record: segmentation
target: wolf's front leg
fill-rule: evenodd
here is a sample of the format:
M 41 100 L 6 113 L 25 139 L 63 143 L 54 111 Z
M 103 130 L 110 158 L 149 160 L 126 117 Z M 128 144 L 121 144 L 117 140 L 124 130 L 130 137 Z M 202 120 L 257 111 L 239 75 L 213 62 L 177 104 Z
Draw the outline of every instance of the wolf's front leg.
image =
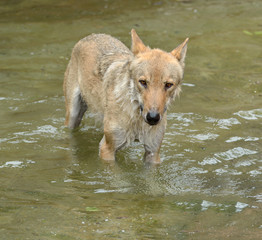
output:
M 99 154 L 101 159 L 108 161 L 114 161 L 115 159 L 115 151 L 116 151 L 114 142 L 113 137 L 111 134 L 107 134 L 105 133 L 100 143 L 100 149 Z
M 100 144 L 100 158 L 104 160 L 109 161 L 115 160 L 115 152 L 121 148 L 126 144 L 126 139 L 125 135 L 126 135 L 124 130 L 120 128 L 110 128 L 110 132 L 108 127 L 108 125 L 104 132 L 104 136 L 101 141 Z
M 144 155 L 144 159 L 145 163 L 154 164 L 160 164 L 160 156 L 159 151 L 155 152 L 148 151 L 146 150 Z M 160 151 L 160 148 L 159 149 Z
M 160 164 L 160 150 L 166 127 L 166 123 L 165 118 L 162 122 L 162 124 L 160 124 L 157 126 L 153 127 L 148 131 L 146 137 L 145 135 L 144 144 L 145 152 L 144 157 L 144 161 L 147 163 L 156 164 Z

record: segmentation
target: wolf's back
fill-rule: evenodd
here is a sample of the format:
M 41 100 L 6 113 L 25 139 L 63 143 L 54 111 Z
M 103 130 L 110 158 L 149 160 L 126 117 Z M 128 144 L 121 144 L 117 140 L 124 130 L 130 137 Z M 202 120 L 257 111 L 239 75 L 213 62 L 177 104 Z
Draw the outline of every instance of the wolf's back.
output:
M 115 38 L 105 34 L 91 34 L 78 42 L 75 47 L 73 51 L 73 55 L 77 56 L 78 59 L 83 60 L 88 60 L 84 62 L 90 62 L 96 63 L 96 70 L 102 77 L 108 68 L 113 62 L 121 60 L 130 58 L 132 55 L 131 51 L 121 42 Z
M 126 53 L 130 53 L 130 50 L 121 42 L 117 39 L 109 35 L 105 34 L 92 34 L 82 39 L 81 42 L 93 43 L 96 44 L 97 47 L 100 52 L 104 54 L 109 54 L 109 53 L 113 54 Z

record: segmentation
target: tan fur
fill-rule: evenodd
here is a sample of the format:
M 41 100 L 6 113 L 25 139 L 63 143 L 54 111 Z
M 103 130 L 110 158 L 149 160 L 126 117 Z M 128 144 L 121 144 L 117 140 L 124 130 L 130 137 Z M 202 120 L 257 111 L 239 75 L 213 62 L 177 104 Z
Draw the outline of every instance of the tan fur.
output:
M 159 153 L 166 126 L 166 111 L 169 104 L 179 92 L 184 70 L 184 63 L 187 47 L 188 38 L 175 49 L 169 53 L 158 49 L 151 49 L 145 46 L 134 30 L 132 30 L 132 52 L 122 43 L 116 39 L 108 35 L 102 34 L 93 34 L 79 41 L 75 46 L 65 74 L 64 83 L 64 91 L 66 106 L 66 116 L 65 125 L 70 128 L 74 128 L 78 127 L 85 112 L 88 109 L 103 116 L 104 130 L 104 136 L 100 143 L 100 157 L 105 160 L 114 160 L 116 151 L 135 140 L 139 140 L 144 144 L 145 150 L 145 162 L 160 163 Z

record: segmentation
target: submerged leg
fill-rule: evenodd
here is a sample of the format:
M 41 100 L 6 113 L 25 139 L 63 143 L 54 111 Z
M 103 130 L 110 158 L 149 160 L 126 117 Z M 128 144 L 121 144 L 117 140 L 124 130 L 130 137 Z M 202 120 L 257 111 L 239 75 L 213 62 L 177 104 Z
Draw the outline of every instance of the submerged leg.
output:
M 116 129 L 113 123 L 113 126 L 109 125 L 113 122 L 116 122 L 111 119 L 111 121 L 104 121 L 104 136 L 100 143 L 100 150 L 99 155 L 100 153 L 100 158 L 104 160 L 109 161 L 115 160 L 115 152 L 125 146 L 127 142 L 126 139 L 126 131 L 123 129 L 118 126 Z
M 145 149 L 144 160 L 146 163 L 155 164 L 159 164 L 161 163 L 160 158 L 160 150 L 166 127 L 166 122 L 164 118 L 161 123 L 157 126 L 149 131 L 145 139 L 144 146 Z
M 160 159 L 160 155 L 159 153 L 160 147 L 159 150 L 157 152 L 153 152 L 146 150 L 145 149 L 144 159 L 145 163 L 150 164 L 159 164 L 161 163 Z

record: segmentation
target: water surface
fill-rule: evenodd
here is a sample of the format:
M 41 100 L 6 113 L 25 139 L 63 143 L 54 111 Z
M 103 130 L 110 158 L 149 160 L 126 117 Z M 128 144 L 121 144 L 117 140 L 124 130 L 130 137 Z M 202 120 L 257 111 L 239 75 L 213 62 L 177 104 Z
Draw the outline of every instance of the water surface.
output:
M 262 159 L 262 130 L 261 126 L 262 110 L 262 86 L 261 82 L 262 56 L 262 26 L 262 1 L 213 1 L 87 1 L 14 0 L 0 2 L 0 206 L 0 234 L 3 239 L 260 239 L 262 234 L 262 191 L 261 187 Z M 117 153 L 117 161 L 115 165 L 104 164 L 98 157 L 98 144 L 103 135 L 100 124 L 88 113 L 79 130 L 72 133 L 63 126 L 65 112 L 62 88 L 63 76 L 73 46 L 80 39 L 93 32 L 111 34 L 130 46 L 130 29 L 134 27 L 147 45 L 171 51 L 186 38 L 190 36 L 184 81 L 183 92 L 170 109 L 168 115 L 168 126 L 161 150 L 162 164 L 158 167 L 147 168 L 143 162 L 143 148 L 139 142 Z

